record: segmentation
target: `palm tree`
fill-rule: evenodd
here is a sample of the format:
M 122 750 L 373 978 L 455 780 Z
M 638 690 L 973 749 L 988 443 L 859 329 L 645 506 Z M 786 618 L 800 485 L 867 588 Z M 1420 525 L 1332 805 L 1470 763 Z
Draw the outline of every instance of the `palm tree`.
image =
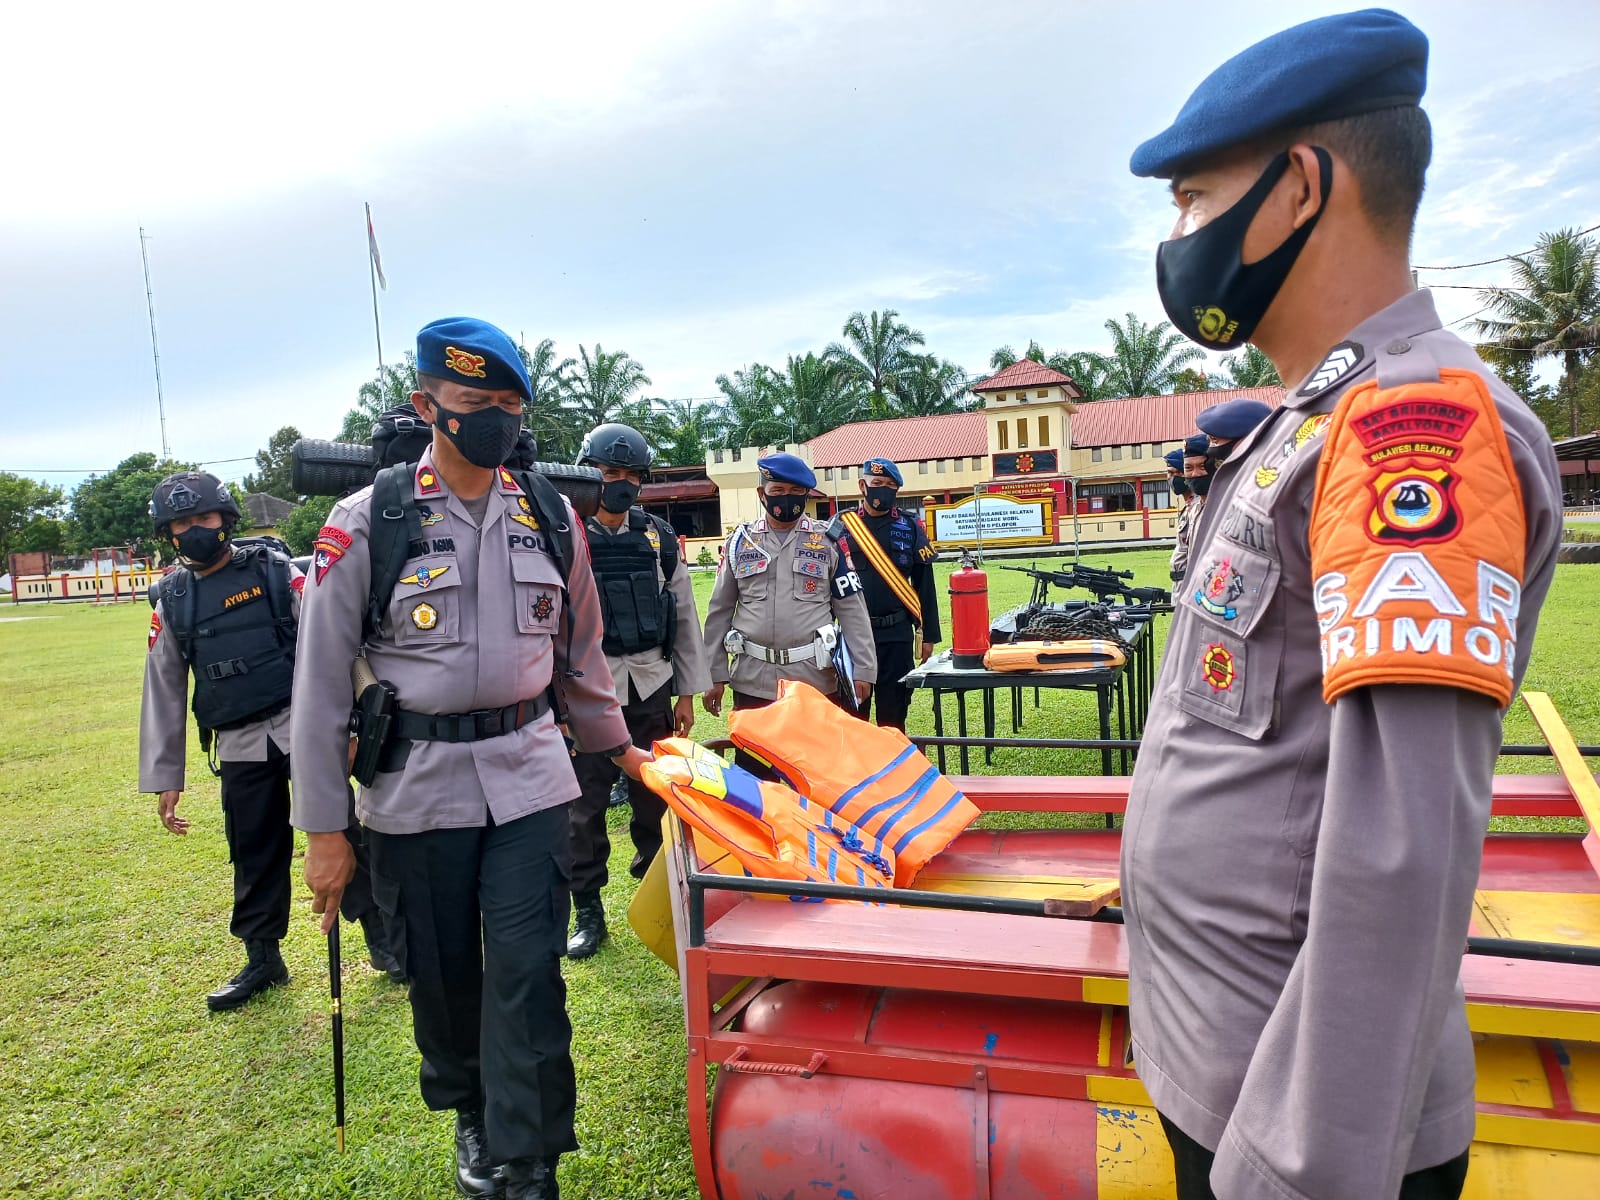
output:
M 714 401 L 690 399 L 655 401 L 654 437 L 659 461 L 665 465 L 684 466 L 703 464 L 707 450 L 720 446 L 726 421 L 722 406 Z
M 780 412 L 788 427 L 786 441 L 802 442 L 862 417 L 856 384 L 836 361 L 807 352 L 803 357 L 789 356 L 787 370 L 779 379 L 781 407 Z
M 1027 351 L 1020 359 L 1011 346 L 998 347 L 991 356 L 990 365 L 998 372 L 1024 359 L 1038 362 L 1068 376 L 1079 388 L 1082 400 L 1098 400 L 1113 394 L 1105 388 L 1108 369 L 1104 356 L 1087 351 L 1069 353 L 1060 350 L 1048 356 L 1037 341 L 1030 340 Z
M 844 343 L 832 343 L 822 357 L 838 366 L 845 381 L 864 391 L 875 415 L 886 413 L 888 406 L 887 396 L 893 391 L 897 375 L 916 356 L 914 348 L 924 346 L 924 335 L 898 320 L 898 311 L 888 309 L 866 315 L 859 311 L 852 314 L 843 327 Z
M 553 340 L 547 338 L 540 341 L 531 353 L 523 340 L 517 348 L 530 377 L 532 400 L 524 403 L 524 425 L 534 434 L 542 459 L 564 461 L 573 457 L 584 430 L 579 428 L 580 420 L 564 406 L 569 373 L 575 364 L 572 358 L 557 360 Z
M 1272 360 L 1256 346 L 1247 344 L 1238 354 L 1225 356 L 1221 364 L 1226 374 L 1222 377 L 1227 387 L 1236 388 L 1249 388 L 1267 386 L 1282 386 L 1282 381 Z
M 579 359 L 567 374 L 566 410 L 578 417 L 584 428 L 588 429 L 610 420 L 638 389 L 652 382 L 640 364 L 624 351 L 606 353 L 600 344 L 596 343 L 593 355 L 583 346 L 579 347 Z
M 1203 350 L 1189 343 L 1164 320 L 1145 326 L 1133 312 L 1127 312 L 1125 325 L 1109 318 L 1104 324 L 1112 340 L 1112 352 L 1105 358 L 1107 369 L 1105 384 L 1109 395 L 1133 397 L 1155 395 L 1171 391 L 1176 374 L 1186 365 L 1203 357 Z
M 770 445 L 786 440 L 788 427 L 779 410 L 784 389 L 777 373 L 764 364 L 757 363 L 717 377 L 715 383 L 726 398 L 724 433 L 728 444 L 735 447 Z
M 359 389 L 356 407 L 347 412 L 337 436 L 338 441 L 364 443 L 369 441 L 374 422 L 384 411 L 409 404 L 412 393 L 418 390 L 415 353 L 407 351 L 401 365 L 385 365 L 379 376 L 362 384 Z
M 1600 349 L 1600 269 L 1596 269 L 1600 251 L 1593 240 L 1579 235 L 1574 229 L 1541 235 L 1531 255 L 1509 257 L 1513 286 L 1481 290 L 1478 297 L 1494 316 L 1476 321 L 1476 330 L 1499 354 L 1528 353 L 1534 358 L 1561 356 L 1564 373 L 1562 390 L 1566 398 L 1568 435 L 1578 435 L 1581 423 L 1581 378 L 1584 366 Z
M 894 391 L 893 413 L 900 416 L 931 415 L 963 411 L 969 391 L 970 381 L 964 369 L 953 363 L 930 356 L 915 356 L 898 374 Z

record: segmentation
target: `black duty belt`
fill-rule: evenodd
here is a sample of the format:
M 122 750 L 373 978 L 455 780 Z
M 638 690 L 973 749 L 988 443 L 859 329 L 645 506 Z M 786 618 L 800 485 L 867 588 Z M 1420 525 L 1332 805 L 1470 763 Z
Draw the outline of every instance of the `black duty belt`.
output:
M 455 714 L 429 714 L 398 709 L 395 713 L 395 734 L 402 739 L 458 743 L 473 742 L 500 736 L 532 723 L 546 713 L 550 706 L 548 696 L 542 695 L 536 698 L 521 701 L 503 708 L 480 710 Z
M 880 616 L 874 616 L 870 618 L 872 628 L 877 629 L 892 628 L 909 621 L 909 615 L 904 609 Z

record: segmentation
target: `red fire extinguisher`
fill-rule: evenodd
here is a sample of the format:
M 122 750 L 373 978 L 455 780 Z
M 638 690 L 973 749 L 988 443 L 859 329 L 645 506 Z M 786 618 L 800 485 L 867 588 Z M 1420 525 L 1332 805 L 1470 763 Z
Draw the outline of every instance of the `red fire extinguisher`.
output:
M 990 620 L 986 574 L 976 566 L 970 552 L 963 552 L 960 569 L 951 575 L 949 587 L 951 601 L 953 665 L 958 669 L 982 668 L 984 656 L 990 645 Z

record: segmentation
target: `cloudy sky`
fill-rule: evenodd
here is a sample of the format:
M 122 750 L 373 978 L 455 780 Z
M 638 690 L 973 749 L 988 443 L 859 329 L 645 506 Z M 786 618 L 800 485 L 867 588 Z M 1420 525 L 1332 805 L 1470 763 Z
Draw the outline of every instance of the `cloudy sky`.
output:
M 1167 124 L 1194 85 L 1226 56 L 1286 24 L 1346 7 L 1321 3 L 989 0 L 603 3 L 225 5 L 155 1 L 146 4 L 30 5 L 7 15 L 8 66 L 0 79 L 9 171 L 0 195 L 0 350 L 8 367 L 0 466 L 66 485 L 160 442 L 138 228 L 147 230 L 171 452 L 236 480 L 278 426 L 330 437 L 376 363 L 362 204 L 371 202 L 389 286 L 380 296 L 385 356 L 396 359 L 422 323 L 444 314 L 479 314 L 528 339 L 629 350 L 647 368 L 656 397 L 714 397 L 716 374 L 827 344 L 852 310 L 892 307 L 927 334 L 929 349 L 978 372 L 995 346 L 1036 338 L 1054 351 L 1104 347 L 1103 320 L 1130 311 L 1160 318 L 1152 256 L 1172 217 L 1163 185 L 1127 175 L 1130 148 Z M 1437 145 L 1414 258 L 1423 266 L 1464 263 L 1528 249 L 1542 230 L 1600 223 L 1600 5 L 1588 0 L 1417 0 L 1399 5 L 1433 40 L 1428 97 Z M 1504 277 L 1493 267 L 1423 275 L 1425 283 L 1488 284 Z M 1478 308 L 1471 289 L 1437 293 L 1448 321 Z

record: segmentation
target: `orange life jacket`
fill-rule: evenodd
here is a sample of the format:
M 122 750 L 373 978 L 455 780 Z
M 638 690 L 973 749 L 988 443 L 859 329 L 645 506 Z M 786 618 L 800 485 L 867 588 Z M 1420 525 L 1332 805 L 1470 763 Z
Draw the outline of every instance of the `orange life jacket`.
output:
M 643 782 L 709 845 L 701 847 L 702 857 L 711 858 L 710 846 L 730 853 L 747 876 L 884 888 L 892 887 L 893 854 L 840 817 L 781 784 L 760 781 L 743 769 L 726 764 L 717 754 L 688 739 L 670 738 L 654 742 L 655 759 L 642 767 Z
M 1071 639 L 1059 641 L 1019 641 L 992 645 L 984 657 L 984 667 L 994 671 L 1059 671 L 1112 669 L 1126 664 L 1126 654 L 1122 647 L 1110 639 Z
M 733 711 L 729 718 L 730 736 L 739 747 L 774 768 L 795 790 L 844 818 L 864 835 L 882 842 L 893 854 L 895 886 L 907 886 L 924 865 L 979 816 L 979 811 L 898 730 L 872 725 L 847 715 L 827 697 L 807 684 L 792 680 L 779 683 L 779 698 L 771 706 Z

